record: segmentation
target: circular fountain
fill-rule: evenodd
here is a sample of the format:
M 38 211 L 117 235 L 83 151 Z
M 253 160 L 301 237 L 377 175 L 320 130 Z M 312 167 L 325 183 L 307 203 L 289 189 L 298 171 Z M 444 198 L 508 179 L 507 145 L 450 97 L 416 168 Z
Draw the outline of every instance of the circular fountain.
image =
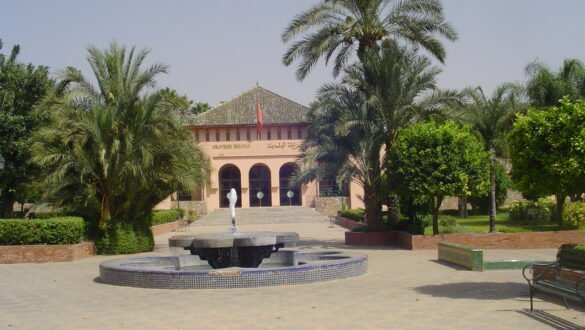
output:
M 169 248 L 177 255 L 110 260 L 100 264 L 100 280 L 105 283 L 115 285 L 150 288 L 179 289 L 224 288 L 235 288 L 303 284 L 358 276 L 367 273 L 367 256 L 339 251 L 298 251 L 288 248 L 296 245 L 298 234 L 289 232 L 240 232 L 236 225 L 235 214 L 236 193 L 233 188 L 228 195 L 232 225 L 226 233 L 172 236 L 169 240 Z M 180 250 L 189 250 L 192 254 L 180 254 Z

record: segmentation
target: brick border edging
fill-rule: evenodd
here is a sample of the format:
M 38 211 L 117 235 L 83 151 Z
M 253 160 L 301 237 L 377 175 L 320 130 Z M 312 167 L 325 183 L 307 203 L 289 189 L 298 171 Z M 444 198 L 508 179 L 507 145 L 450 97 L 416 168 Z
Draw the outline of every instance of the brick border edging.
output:
M 530 232 L 516 233 L 484 233 L 480 234 L 472 233 L 447 234 L 437 235 L 412 235 L 408 233 L 399 231 L 383 232 L 345 232 L 345 243 L 349 245 L 364 246 L 396 246 L 411 250 L 430 249 L 430 250 L 437 249 L 437 244 L 441 241 L 447 241 L 477 248 L 486 249 L 525 249 L 548 248 L 558 248 L 561 244 L 571 243 L 580 244 L 585 243 L 585 231 L 581 230 L 575 230 L 571 231 Z
M 0 264 L 29 263 L 64 262 L 78 260 L 86 258 L 94 255 L 95 251 L 93 242 L 83 242 L 85 243 L 61 245 L 22 245 L 0 246 Z
M 51 245 L 14 245 L 0 246 L 0 264 L 33 263 L 60 262 L 68 262 L 83 259 L 95 255 L 95 247 L 94 242 L 86 242 L 77 244 Z M 163 234 L 174 231 L 177 231 L 178 227 L 177 221 L 173 221 L 165 224 L 157 225 L 151 227 L 154 236 Z

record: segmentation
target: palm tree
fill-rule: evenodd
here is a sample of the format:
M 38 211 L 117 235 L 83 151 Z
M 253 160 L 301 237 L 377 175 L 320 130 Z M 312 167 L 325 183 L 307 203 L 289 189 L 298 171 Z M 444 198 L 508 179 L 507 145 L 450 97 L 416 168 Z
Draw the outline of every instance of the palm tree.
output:
M 442 6 L 439 0 L 325 0 L 296 16 L 290 23 L 282 34 L 282 40 L 286 43 L 292 42 L 282 59 L 287 66 L 296 60 L 300 61 L 296 74 L 298 80 L 303 80 L 321 57 L 327 64 L 335 53 L 334 76 L 337 76 L 351 59 L 355 51 L 360 62 L 364 63 L 367 50 L 372 49 L 377 50 L 383 40 L 390 39 L 401 40 L 413 45 L 420 46 L 444 63 L 445 51 L 437 36 L 442 36 L 452 41 L 457 39 L 456 31 L 444 19 Z M 304 35 L 301 39 L 293 41 L 298 35 Z
M 366 63 L 358 67 L 361 73 L 352 75 L 363 80 L 356 79 L 355 84 L 363 87 L 368 95 L 371 108 L 378 112 L 384 126 L 384 140 L 385 154 L 389 156 L 400 131 L 415 122 L 427 120 L 431 118 L 439 119 L 445 116 L 444 109 L 448 106 L 459 105 L 462 101 L 462 93 L 452 90 L 439 90 L 437 84 L 437 78 L 441 71 L 436 67 L 432 66 L 429 59 L 418 54 L 417 49 L 402 47 L 394 40 L 386 40 L 379 51 L 369 51 L 366 55 Z M 387 204 L 390 210 L 395 203 L 392 194 L 387 196 Z M 395 191 L 388 181 L 387 192 Z M 394 212 L 392 219 L 397 220 L 398 213 Z
M 55 94 L 45 102 L 44 108 L 50 112 L 52 121 L 37 133 L 33 147 L 34 161 L 48 170 L 46 179 L 47 193 L 58 205 L 84 215 L 95 222 L 103 232 L 108 228 L 119 223 L 142 229 L 148 225 L 150 212 L 155 205 L 176 190 L 188 191 L 206 183 L 208 179 L 209 163 L 203 152 L 194 147 L 178 113 L 175 109 L 176 101 L 167 93 L 149 90 L 155 83 L 155 76 L 166 72 L 166 65 L 155 64 L 146 69 L 141 68 L 149 51 L 143 50 L 137 52 L 112 44 L 108 50 L 101 51 L 93 47 L 88 48 L 88 60 L 98 85 L 94 87 L 78 70 L 67 68 Z
M 580 98 L 585 98 L 585 66 L 579 59 L 565 59 L 563 65 L 558 72 L 554 72 L 545 64 L 537 60 L 527 65 L 525 69 L 528 79 L 526 89 L 532 105 L 539 107 L 554 106 L 558 105 L 563 96 L 568 96 L 570 100 L 575 101 Z
M 462 107 L 461 119 L 472 127 L 482 140 L 485 150 L 491 152 L 492 156 L 490 168 L 491 183 L 490 196 L 490 232 L 495 232 L 496 198 L 495 194 L 496 190 L 495 175 L 495 156 L 507 156 L 506 144 L 504 139 L 506 134 L 512 127 L 515 114 L 523 110 L 525 106 L 523 102 L 523 91 L 522 87 L 514 84 L 507 83 L 497 87 L 490 99 L 485 94 L 482 87 L 468 88 L 464 91 L 467 100 L 466 104 Z
M 382 204 L 381 183 L 382 163 L 380 157 L 383 142 L 382 121 L 378 120 L 376 112 L 370 110 L 365 99 L 364 93 L 345 82 L 340 84 L 329 84 L 322 87 L 319 93 L 318 100 L 312 104 L 308 117 L 311 124 L 308 137 L 303 144 L 303 155 L 299 161 L 301 170 L 293 180 L 294 184 L 312 181 L 334 176 L 339 184 L 352 180 L 358 183 L 364 190 L 363 198 L 369 229 L 378 230 L 383 226 L 381 219 Z

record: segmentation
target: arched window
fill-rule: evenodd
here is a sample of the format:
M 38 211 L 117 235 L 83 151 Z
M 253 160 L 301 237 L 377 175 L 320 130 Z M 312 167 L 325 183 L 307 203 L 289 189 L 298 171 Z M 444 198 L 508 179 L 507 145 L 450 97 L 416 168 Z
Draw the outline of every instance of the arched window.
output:
M 241 177 L 240 170 L 234 165 L 229 165 L 223 166 L 219 172 L 219 182 L 220 192 L 219 196 L 220 202 L 220 207 L 224 208 L 229 207 L 229 201 L 226 196 L 233 187 L 236 191 L 237 195 L 240 196 L 236 203 L 236 207 L 241 207 Z
M 301 192 L 300 187 L 292 187 L 289 182 L 291 177 L 295 174 L 298 168 L 294 163 L 287 163 L 282 166 L 279 171 L 279 184 L 280 206 L 292 205 L 298 206 L 302 205 Z
M 270 169 L 266 165 L 258 164 L 253 166 L 250 170 L 249 176 L 250 192 L 250 207 L 259 207 L 272 206 L 271 195 Z

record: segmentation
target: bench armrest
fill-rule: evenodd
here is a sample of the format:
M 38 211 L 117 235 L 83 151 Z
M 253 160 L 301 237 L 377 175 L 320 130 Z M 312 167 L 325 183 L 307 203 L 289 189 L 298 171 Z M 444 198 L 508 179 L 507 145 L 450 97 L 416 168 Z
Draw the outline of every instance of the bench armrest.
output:
M 578 295 L 585 301 L 585 276 L 583 276 L 578 280 L 576 282 L 575 288 Z
M 554 268 L 558 268 L 558 261 L 555 261 L 555 262 L 547 264 L 534 264 L 528 265 L 523 268 L 522 274 L 525 279 L 530 283 L 534 281 L 538 281 L 544 274 L 546 274 L 549 269 Z M 543 270 L 537 274 L 534 273 L 534 266 L 542 266 Z

